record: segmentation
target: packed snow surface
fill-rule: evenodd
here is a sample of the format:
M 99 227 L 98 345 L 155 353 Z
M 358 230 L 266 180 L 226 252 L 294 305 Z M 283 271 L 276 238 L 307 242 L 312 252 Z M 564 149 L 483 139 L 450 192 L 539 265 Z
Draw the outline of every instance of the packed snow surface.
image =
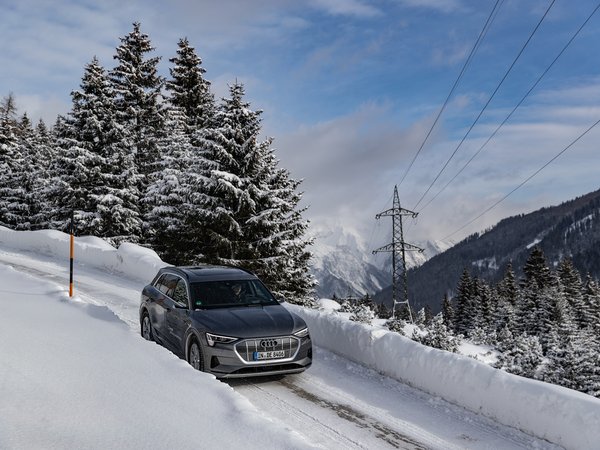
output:
M 0 264 L 1 300 L 3 311 L 0 320 L 0 448 L 169 447 L 199 447 L 204 441 L 212 447 L 287 448 L 307 447 L 312 444 L 264 414 L 226 385 L 205 374 L 199 373 L 161 347 L 145 341 L 130 331 L 136 324 L 136 311 L 118 296 L 111 299 L 121 310 L 118 316 L 105 306 L 91 305 L 82 300 L 66 302 L 64 288 L 21 275 L 12 269 Z M 455 404 L 564 447 L 575 449 L 597 449 L 600 441 L 600 400 L 568 389 L 508 374 L 470 358 L 426 347 L 395 333 L 349 321 L 329 302 L 321 301 L 321 312 L 288 305 L 307 321 L 316 345 L 389 377 L 399 380 Z M 95 277 L 105 277 L 105 283 L 120 283 L 119 279 L 106 273 L 118 273 L 145 284 L 164 263 L 150 250 L 125 244 L 117 250 L 96 238 L 77 238 L 75 253 L 79 265 L 102 269 Z M 53 231 L 17 232 L 0 227 L 0 246 L 22 252 L 24 260 L 29 251 L 68 260 L 68 235 Z M 139 296 L 138 286 L 123 282 L 114 291 Z M 492 447 L 465 443 L 464 448 L 517 448 L 513 446 Z M 551 444 L 531 440 L 530 447 L 552 448 Z M 156 420 L 156 411 L 160 411 L 160 426 L 150 426 L 148 421 Z M 86 278 L 90 289 L 98 289 L 98 281 Z M 310 389 L 310 383 L 292 389 Z M 465 415 L 465 423 L 473 420 Z

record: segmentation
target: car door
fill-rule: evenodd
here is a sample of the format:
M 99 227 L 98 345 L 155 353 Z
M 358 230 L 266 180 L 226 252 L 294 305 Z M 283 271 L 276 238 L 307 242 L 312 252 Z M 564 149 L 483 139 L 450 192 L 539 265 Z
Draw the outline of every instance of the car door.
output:
M 173 306 L 172 296 L 179 277 L 173 274 L 165 273 L 157 281 L 155 287 L 158 291 L 153 299 L 153 305 L 151 315 L 152 324 L 155 332 L 160 341 L 168 344 L 169 335 L 167 320 L 167 313 Z
M 186 281 L 178 276 L 178 279 L 171 295 L 171 301 L 170 308 L 166 308 L 166 323 L 168 335 L 167 339 L 175 352 L 184 354 L 184 340 L 187 329 L 190 325 L 189 290 Z

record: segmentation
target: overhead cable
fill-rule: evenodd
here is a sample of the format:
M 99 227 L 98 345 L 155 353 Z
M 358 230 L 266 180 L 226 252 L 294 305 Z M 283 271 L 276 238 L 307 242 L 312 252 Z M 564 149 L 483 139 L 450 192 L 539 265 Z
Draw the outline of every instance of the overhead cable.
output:
M 445 240 L 462 230 L 494 208 L 523 186 L 559 157 L 587 134 L 600 123 L 600 118 L 567 146 L 559 152 L 552 158 L 527 178 L 506 195 L 485 210 L 477 216 L 442 239 Z
M 505 0 L 497 0 L 485 23 L 459 74 L 452 87 L 428 132 L 401 179 L 397 186 L 401 185 L 404 180 L 411 169 L 436 125 L 439 119 L 446 107 L 450 99 L 477 50 L 493 21 L 496 12 L 504 1 Z
M 520 58 L 526 48 L 548 14 L 556 0 L 552 0 L 545 12 L 522 47 L 488 100 L 451 155 L 447 160 L 434 179 L 415 205 L 413 209 L 417 208 L 439 178 L 458 151 L 489 105 L 515 65 Z
M 452 178 L 419 210 L 419 212 L 423 211 L 428 206 L 449 186 L 480 153 L 516 111 L 549 71 L 587 24 L 600 7 L 600 2 L 569 40 L 550 64 L 538 78 L 513 109 L 481 146 Z

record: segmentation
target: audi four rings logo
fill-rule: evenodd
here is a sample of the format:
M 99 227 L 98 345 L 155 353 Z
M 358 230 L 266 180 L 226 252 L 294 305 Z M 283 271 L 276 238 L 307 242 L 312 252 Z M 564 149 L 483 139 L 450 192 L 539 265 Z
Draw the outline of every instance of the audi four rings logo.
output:
M 263 348 L 269 348 L 277 346 L 277 340 L 275 339 L 266 339 L 260 341 L 260 346 Z

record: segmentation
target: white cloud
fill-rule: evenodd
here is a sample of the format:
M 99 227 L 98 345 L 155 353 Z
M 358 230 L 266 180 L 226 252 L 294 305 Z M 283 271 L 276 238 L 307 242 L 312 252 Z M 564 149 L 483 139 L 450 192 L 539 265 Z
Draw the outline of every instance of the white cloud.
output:
M 372 17 L 381 16 L 382 12 L 378 9 L 367 3 L 356 0 L 312 0 L 313 5 L 320 8 L 333 15 L 346 15 L 360 17 Z
M 400 3 L 406 6 L 416 8 L 430 9 L 440 11 L 445 13 L 452 12 L 461 8 L 462 5 L 460 0 L 399 0 Z

